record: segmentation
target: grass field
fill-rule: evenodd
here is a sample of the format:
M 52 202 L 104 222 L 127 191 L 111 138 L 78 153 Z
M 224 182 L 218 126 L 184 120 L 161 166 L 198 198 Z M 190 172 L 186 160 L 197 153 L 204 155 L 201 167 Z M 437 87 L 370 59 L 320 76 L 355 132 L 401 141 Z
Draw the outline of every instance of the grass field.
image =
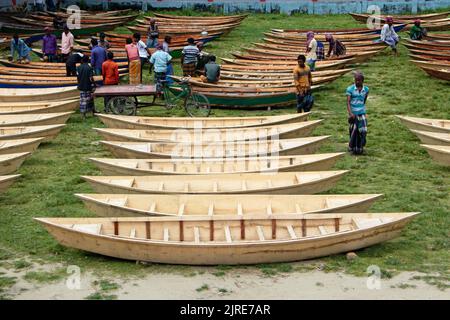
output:
M 436 118 L 449 118 L 450 96 L 449 84 L 430 77 L 409 62 L 406 49 L 400 45 L 400 57 L 394 58 L 388 49 L 358 68 L 364 72 L 371 93 L 367 104 L 369 125 L 368 142 L 365 155 L 356 157 L 348 155 L 336 165 L 336 169 L 351 169 L 350 173 L 328 193 L 384 193 L 384 198 L 376 203 L 371 212 L 418 211 L 423 213 L 407 227 L 400 238 L 356 252 L 360 258 L 349 262 L 342 254 L 302 264 L 282 264 L 244 267 L 257 268 L 269 274 L 276 272 L 292 272 L 321 263 L 326 271 L 342 270 L 359 275 L 365 274 L 368 265 L 378 265 L 386 277 L 403 270 L 420 271 L 429 274 L 426 280 L 443 288 L 448 287 L 450 211 L 449 188 L 450 169 L 436 165 L 419 145 L 419 141 L 394 115 L 411 115 Z M 42 146 L 24 163 L 19 172 L 24 176 L 5 193 L 0 195 L 0 262 L 25 256 L 44 262 L 60 262 L 64 265 L 78 265 L 85 269 L 102 273 L 111 271 L 130 276 L 152 271 L 167 272 L 202 272 L 203 268 L 160 265 L 138 265 L 133 262 L 121 261 L 66 248 L 57 244 L 42 227 L 33 221 L 32 217 L 53 216 L 92 216 L 72 194 L 93 191 L 79 176 L 101 174 L 87 159 L 91 157 L 107 157 L 111 155 L 98 144 L 99 137 L 91 128 L 102 126 L 99 120 L 91 118 L 84 122 L 78 114 L 71 118 L 63 132 L 52 142 Z M 346 15 L 312 16 L 293 16 L 252 14 L 237 28 L 227 36 L 211 43 L 205 50 L 221 57 L 230 57 L 230 53 L 262 38 L 262 33 L 272 28 L 349 28 L 362 26 Z M 324 122 L 313 134 L 333 136 L 320 152 L 345 152 L 347 141 L 346 106 L 345 88 L 353 82 L 350 74 L 315 92 L 316 105 L 313 111 L 313 119 L 324 118 Z M 269 111 L 214 110 L 212 116 L 231 115 L 238 116 L 265 114 Z M 141 110 L 140 114 L 162 116 L 185 115 L 183 110 L 168 112 L 159 107 Z M 274 110 L 270 114 L 295 113 L 292 107 Z M 218 266 L 216 272 L 228 272 L 228 267 Z M 154 77 L 145 73 L 145 81 L 150 83 Z

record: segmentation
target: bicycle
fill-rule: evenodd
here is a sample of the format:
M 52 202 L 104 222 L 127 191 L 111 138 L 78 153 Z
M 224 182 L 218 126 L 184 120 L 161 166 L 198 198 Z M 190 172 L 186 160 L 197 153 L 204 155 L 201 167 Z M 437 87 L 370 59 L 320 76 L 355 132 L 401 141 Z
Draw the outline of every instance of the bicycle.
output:
M 183 80 L 175 84 L 168 84 L 167 80 L 162 80 L 157 85 L 162 86 L 162 90 L 166 109 L 169 110 L 177 106 L 181 99 L 185 110 L 191 117 L 207 117 L 210 115 L 211 109 L 208 99 L 204 94 L 198 92 L 194 92 L 191 87 L 187 79 L 181 79 Z M 159 86 L 156 91 L 161 90 Z

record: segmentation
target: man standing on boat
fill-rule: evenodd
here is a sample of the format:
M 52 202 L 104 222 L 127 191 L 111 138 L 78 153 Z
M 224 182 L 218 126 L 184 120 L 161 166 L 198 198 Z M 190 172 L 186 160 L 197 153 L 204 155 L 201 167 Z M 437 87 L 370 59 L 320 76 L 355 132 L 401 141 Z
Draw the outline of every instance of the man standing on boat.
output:
M 45 34 L 42 41 L 43 45 L 42 50 L 44 56 L 43 60 L 49 62 L 56 62 L 57 48 L 57 40 L 56 36 L 52 33 L 52 31 L 49 27 L 45 27 Z
M 369 88 L 363 85 L 364 81 L 364 76 L 361 72 L 357 71 L 354 74 L 354 84 L 348 87 L 346 91 L 347 99 L 347 105 L 349 129 L 350 140 L 349 143 L 348 150 L 354 154 L 362 154 L 364 146 L 366 145 L 367 126 L 366 103 L 369 92 Z
M 65 25 L 63 30 L 62 37 L 61 46 L 61 50 L 62 58 L 63 62 L 66 62 L 68 57 L 71 53 L 73 49 L 74 45 L 74 37 L 73 35 L 70 31 L 67 25 Z
M 307 58 L 303 55 L 299 55 L 297 59 L 298 65 L 293 69 L 294 81 L 295 86 L 297 94 L 297 112 L 300 113 L 305 112 L 309 112 L 313 105 L 314 101 L 313 97 L 311 93 L 312 80 L 312 76 L 310 68 L 305 63 Z
M 397 47 L 396 47 L 399 41 L 399 37 L 395 31 L 393 24 L 393 18 L 389 16 L 386 19 L 386 23 L 383 27 L 381 31 L 381 40 L 391 47 L 393 51 L 396 56 L 398 55 Z
M 91 54 L 91 65 L 94 70 L 95 75 L 101 75 L 102 73 L 102 67 L 103 63 L 107 60 L 107 54 L 106 50 L 98 45 L 98 41 L 96 39 L 92 39 L 91 42 L 92 47 Z
M 18 56 L 18 61 L 21 63 L 29 63 L 30 61 L 30 52 L 31 50 L 25 42 L 24 40 L 19 38 L 18 34 L 14 34 L 12 39 L 11 42 L 11 49 L 10 60 L 14 61 L 14 56 L 16 51 Z
M 147 34 L 147 42 L 146 44 L 148 48 L 154 48 L 157 46 L 158 42 L 159 32 L 158 25 L 156 24 L 156 20 L 153 18 L 151 18 L 150 21 Z
M 89 64 L 89 58 L 86 54 L 85 56 L 83 56 L 81 65 L 77 67 L 77 73 L 78 89 L 80 92 L 80 112 L 83 116 L 83 118 L 86 118 L 86 113 L 91 111 L 94 115 L 94 104 L 93 100 L 92 93 L 95 87 L 94 72 L 93 68 Z

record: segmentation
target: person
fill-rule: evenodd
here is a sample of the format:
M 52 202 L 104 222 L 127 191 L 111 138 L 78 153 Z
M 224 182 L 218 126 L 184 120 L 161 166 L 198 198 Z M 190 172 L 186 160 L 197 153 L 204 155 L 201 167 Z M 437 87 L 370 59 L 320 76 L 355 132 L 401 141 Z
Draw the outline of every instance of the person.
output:
M 309 67 L 311 71 L 315 71 L 315 65 L 317 58 L 317 41 L 314 37 L 314 33 L 313 31 L 309 31 L 308 33 L 307 31 L 306 51 L 306 63 Z
M 328 52 L 326 56 L 327 58 L 335 56 L 338 57 L 346 54 L 346 48 L 344 44 L 339 40 L 335 39 L 334 38 L 331 33 L 326 33 L 325 35 L 325 39 L 329 46 Z
M 382 28 L 381 33 L 381 40 L 391 47 L 396 56 L 397 54 L 398 56 L 397 46 L 396 48 L 398 41 L 399 43 L 399 37 L 395 31 L 393 25 L 393 18 L 389 16 L 386 18 L 386 22 Z
M 221 66 L 216 63 L 216 58 L 214 55 L 210 55 L 212 56 L 209 56 L 209 61 L 205 64 L 204 69 L 204 74 L 206 75 L 201 75 L 201 79 L 203 82 L 212 83 L 216 83 L 219 81 L 220 77 L 220 67 Z
M 62 17 L 57 15 L 53 18 L 53 26 L 55 30 L 58 30 L 63 29 L 64 25 L 64 21 Z
M 160 95 L 162 91 L 162 86 L 161 81 L 166 80 L 167 69 L 170 64 L 172 59 L 171 55 L 163 50 L 162 44 L 158 44 L 155 51 L 152 55 L 150 59 L 150 72 L 153 66 L 155 73 L 155 82 L 157 94 Z
M 200 75 L 204 75 L 205 67 L 206 63 L 208 63 L 210 58 L 210 55 L 207 53 L 203 51 L 204 46 L 203 42 L 198 42 L 197 45 L 197 47 L 199 51 L 196 67 L 196 73 Z
M 148 48 L 154 48 L 156 47 L 158 43 L 159 31 L 158 25 L 156 24 L 156 20 L 153 18 L 151 18 L 147 33 L 147 42 L 146 44 Z
M 414 21 L 414 24 L 411 28 L 409 35 L 410 35 L 410 39 L 415 40 L 422 40 L 423 36 L 425 36 L 427 33 L 425 28 L 421 27 L 421 23 L 420 19 L 418 19 Z
M 47 11 L 54 12 L 56 11 L 56 7 L 54 1 L 52 0 L 48 0 L 44 1 L 46 2 Z
M 183 48 L 182 52 L 182 56 L 181 60 L 183 72 L 183 76 L 194 76 L 198 59 L 199 54 L 199 50 L 195 44 L 195 42 L 193 38 L 188 38 L 187 43 L 188 41 L 188 45 Z
M 99 34 L 99 38 L 98 45 L 106 50 L 109 50 L 111 47 L 110 43 L 104 38 L 106 38 L 106 34 L 102 32 Z
M 53 62 L 56 62 L 57 48 L 57 40 L 56 36 L 52 33 L 52 31 L 49 27 L 45 27 L 45 34 L 43 38 L 42 45 L 42 51 L 44 55 L 43 61 Z
M 65 62 L 72 51 L 74 46 L 74 37 L 73 35 L 70 31 L 67 25 L 64 25 L 62 36 L 61 47 L 62 60 Z
M 297 105 L 297 112 L 300 113 L 305 112 L 309 112 L 312 107 L 314 102 L 313 97 L 311 93 L 312 79 L 312 74 L 309 66 L 305 65 L 306 59 L 305 55 L 299 55 L 297 59 L 298 65 L 294 67 L 293 72 L 294 80 L 294 84 L 296 89 Z
M 138 49 L 140 61 L 141 74 L 140 75 L 140 80 L 142 83 L 142 78 L 144 66 L 148 63 L 149 59 L 150 51 L 147 46 L 141 39 L 141 34 L 136 32 L 133 36 L 133 40 L 136 44 Z
M 107 60 L 103 63 L 102 68 L 103 85 L 118 85 L 119 81 L 119 71 L 118 64 L 113 60 L 114 56 L 113 52 L 108 52 L 107 55 Z M 108 103 L 110 99 L 107 95 L 104 99 L 104 105 L 106 109 Z
M 92 39 L 91 42 L 92 47 L 91 54 L 91 65 L 94 70 L 95 75 L 101 75 L 102 73 L 102 67 L 103 63 L 107 60 L 107 54 L 106 50 L 98 45 L 98 41 L 96 39 Z
M 35 11 L 44 11 L 44 0 L 34 0 L 34 3 Z
M 76 68 L 79 63 L 81 62 L 83 57 L 84 57 L 83 53 L 82 53 L 78 51 L 75 51 L 67 58 L 66 63 L 66 76 L 68 77 L 72 76 L 76 76 L 77 74 Z
M 369 93 L 369 88 L 363 85 L 364 81 L 364 75 L 358 71 L 354 75 L 354 84 L 348 87 L 346 91 L 347 99 L 347 107 L 349 127 L 349 134 L 350 138 L 349 145 L 349 151 L 355 154 L 362 154 L 364 146 L 366 145 L 367 126 L 366 103 Z
M 167 67 L 166 80 L 167 84 L 172 84 L 174 81 L 170 76 L 174 74 L 173 65 L 171 62 Z M 164 41 L 162 45 L 163 47 L 163 51 L 169 53 L 170 55 L 170 46 L 172 38 L 168 35 L 166 35 L 164 39 Z
M 18 61 L 21 63 L 28 63 L 31 61 L 30 56 L 30 51 L 31 51 L 30 47 L 26 44 L 24 40 L 19 38 L 18 34 L 14 34 L 11 43 L 10 47 L 11 51 L 10 56 L 10 60 L 14 61 L 14 58 L 16 51 L 18 56 L 17 62 Z
M 141 83 L 141 72 L 139 52 L 136 44 L 131 38 L 127 38 L 125 47 L 129 64 L 129 81 L 130 85 L 137 85 Z
M 77 75 L 78 87 L 77 87 L 80 92 L 80 112 L 83 116 L 83 118 L 86 118 L 86 113 L 91 111 L 94 114 L 95 111 L 93 105 L 93 101 L 92 92 L 96 85 L 94 79 L 94 72 L 93 68 L 89 64 L 89 57 L 85 54 L 82 59 L 81 65 L 77 67 Z
M 317 61 L 320 61 L 325 60 L 325 47 L 323 42 L 316 40 L 317 42 L 317 47 L 316 51 Z

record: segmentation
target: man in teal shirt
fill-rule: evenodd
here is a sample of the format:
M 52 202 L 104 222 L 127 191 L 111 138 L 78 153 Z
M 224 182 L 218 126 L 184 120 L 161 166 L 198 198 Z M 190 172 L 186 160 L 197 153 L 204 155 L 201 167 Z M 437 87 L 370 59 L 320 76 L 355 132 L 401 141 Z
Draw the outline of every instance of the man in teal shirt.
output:
M 24 40 L 20 39 L 18 35 L 14 34 L 12 39 L 11 42 L 11 50 L 10 59 L 14 61 L 14 56 L 16 51 L 18 55 L 18 61 L 20 62 L 29 63 L 30 61 L 30 53 L 31 49 L 27 46 Z
M 349 151 L 355 154 L 362 154 L 364 146 L 366 145 L 367 126 L 366 103 L 369 92 L 369 88 L 363 85 L 364 81 L 364 75 L 358 71 L 354 75 L 354 84 L 348 87 L 346 91 L 347 101 L 348 121 L 350 125 L 349 130 L 350 139 L 349 144 Z
M 161 81 L 165 80 L 167 72 L 168 66 L 171 62 L 172 58 L 170 54 L 164 51 L 162 44 L 158 44 L 155 51 L 152 55 L 150 59 L 150 72 L 153 66 L 155 73 L 155 77 L 156 91 L 159 96 L 162 91 L 162 85 Z

